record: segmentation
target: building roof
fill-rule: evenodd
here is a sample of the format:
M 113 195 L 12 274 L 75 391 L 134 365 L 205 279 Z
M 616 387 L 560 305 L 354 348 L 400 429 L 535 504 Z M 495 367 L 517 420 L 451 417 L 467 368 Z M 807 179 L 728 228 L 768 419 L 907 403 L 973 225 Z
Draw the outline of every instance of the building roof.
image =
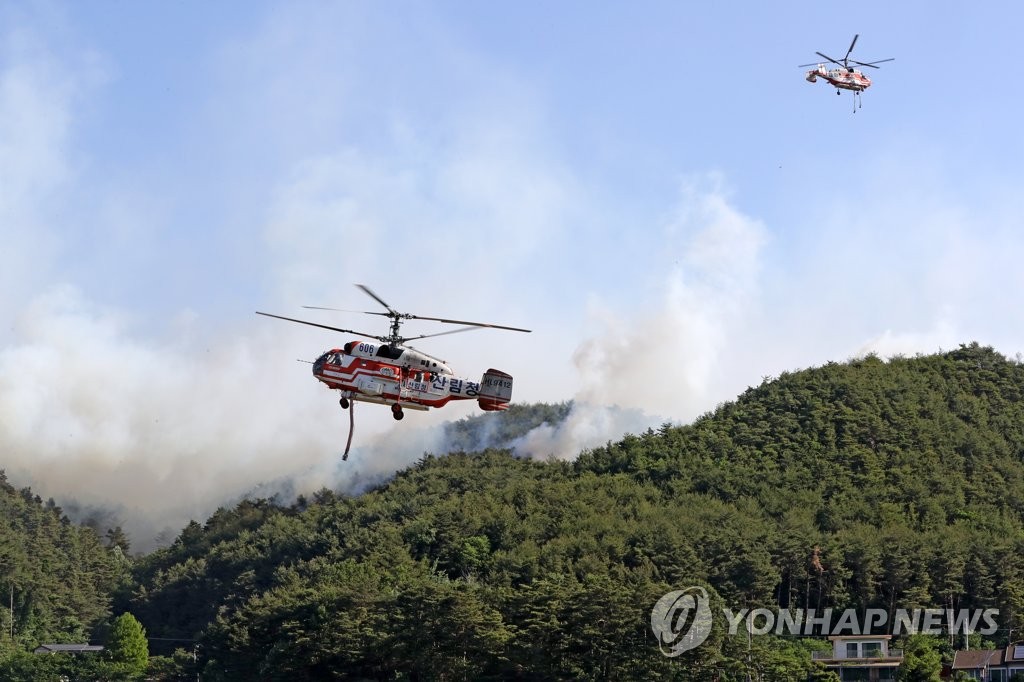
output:
M 819 661 L 829 668 L 894 668 L 900 665 L 902 657 L 889 657 L 880 659 L 829 659 Z
M 844 640 L 892 640 L 892 635 L 883 634 L 876 635 L 866 634 L 864 635 L 832 635 L 827 638 L 831 641 Z
M 103 651 L 104 647 L 100 645 L 80 644 L 62 644 L 50 643 L 48 644 L 42 644 L 35 649 L 33 653 L 48 653 L 65 652 L 70 653 L 93 652 Z
M 991 666 L 1002 665 L 1004 649 L 986 650 L 974 650 L 964 651 L 960 650 L 955 652 L 952 667 L 953 670 L 979 669 Z

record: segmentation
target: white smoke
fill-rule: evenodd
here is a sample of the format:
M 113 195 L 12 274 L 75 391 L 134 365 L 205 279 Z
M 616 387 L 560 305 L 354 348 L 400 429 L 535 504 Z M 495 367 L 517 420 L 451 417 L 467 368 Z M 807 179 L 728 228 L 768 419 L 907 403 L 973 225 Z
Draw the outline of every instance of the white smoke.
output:
M 619 440 L 626 433 L 639 433 L 659 423 L 663 423 L 668 420 L 653 417 L 637 410 L 625 410 L 613 405 L 584 404 L 575 403 L 564 421 L 557 424 L 542 424 L 514 442 L 512 448 L 516 455 L 540 459 L 574 459 L 585 450 Z
M 264 362 L 265 348 L 275 348 L 275 340 L 266 332 L 220 339 L 215 346 L 197 347 L 182 339 L 145 339 L 132 335 L 129 321 L 117 311 L 97 309 L 72 288 L 62 286 L 34 299 L 14 322 L 16 342 L 0 349 L 0 441 L 3 445 L 3 464 L 13 479 L 35 486 L 41 494 L 94 505 L 111 504 L 124 508 L 125 525 L 134 530 L 165 525 L 175 527 L 211 512 L 211 506 L 245 492 L 248 487 L 290 472 L 314 471 L 333 452 L 325 442 L 324 412 L 306 389 L 297 391 L 296 367 Z M 328 471 L 305 482 L 315 488 L 332 482 Z
M 653 289 L 651 304 L 629 314 L 593 302 L 590 312 L 600 329 L 596 335 L 580 343 L 573 357 L 581 386 L 575 397 L 574 409 L 564 424 L 540 427 L 523 439 L 516 450 L 529 456 L 572 458 L 587 449 L 621 437 L 626 432 L 636 432 L 664 422 L 685 423 L 707 409 L 722 387 L 716 376 L 726 361 L 722 355 L 755 299 L 760 251 L 766 239 L 766 231 L 759 221 L 745 215 L 730 204 L 718 177 L 710 176 L 685 182 L 675 214 L 663 229 L 645 242 L 653 273 L 663 273 L 661 284 Z
M 684 183 L 678 197 L 633 193 L 612 170 L 574 166 L 567 149 L 595 141 L 586 135 L 563 144 L 544 91 L 532 89 L 510 68 L 463 49 L 459 36 L 416 15 L 403 21 L 348 5 L 278 8 L 196 59 L 197 71 L 168 85 L 185 93 L 141 107 L 136 132 L 146 140 L 144 160 L 105 158 L 115 177 L 93 172 L 86 150 L 112 143 L 118 131 L 79 140 L 79 113 L 120 107 L 98 87 L 103 72 L 87 54 L 14 28 L 0 35 L 0 464 L 14 482 L 61 501 L 114 508 L 142 547 L 155 530 L 176 529 L 245 493 L 310 492 L 324 486 L 358 492 L 444 446 L 440 424 L 474 410 L 463 403 L 393 423 L 388 410 L 357 404 L 353 453 L 341 463 L 349 418 L 301 363 L 349 338 L 251 315 L 256 308 L 300 318 L 303 303 L 380 311 L 350 285 L 364 281 L 402 312 L 532 327 L 530 336 L 486 331 L 425 340 L 423 349 L 447 359 L 466 377 L 495 366 L 514 375 L 516 402 L 575 400 L 565 424 L 538 427 L 515 446 L 522 455 L 563 458 L 664 422 L 685 423 L 764 376 L 861 352 L 930 352 L 975 338 L 1015 350 L 1023 333 L 1005 298 L 1022 287 L 1020 203 L 1012 177 L 978 203 L 992 208 L 978 217 L 939 181 L 914 192 L 921 150 L 910 143 L 880 175 L 876 157 L 863 156 L 861 173 L 879 183 L 843 182 L 843 193 L 859 200 L 856 214 L 829 192 L 809 192 L 802 181 L 784 209 L 787 226 L 772 225 L 779 252 L 766 255 L 767 232 L 711 175 Z M 308 314 L 315 321 L 380 334 L 380 318 Z M 617 135 L 624 157 L 651 142 Z M 165 131 L 148 118 L 188 120 Z M 662 202 L 676 206 L 665 219 L 650 218 Z M 439 331 L 409 325 L 408 334 Z
M 157 220 L 148 209 L 151 187 L 134 194 L 127 185 L 96 185 L 70 171 L 76 100 L 95 93 L 76 90 L 87 80 L 46 45 L 23 49 L 10 39 L 0 67 L 0 310 L 5 313 L 0 348 L 0 465 L 14 482 L 75 509 L 110 509 L 144 550 L 155 533 L 178 528 L 245 494 L 309 492 L 323 486 L 359 491 L 430 452 L 437 452 L 440 421 L 460 418 L 471 406 L 455 405 L 432 414 L 412 413 L 395 425 L 388 410 L 358 404 L 353 453 L 341 463 L 349 421 L 335 400 L 299 363 L 342 343 L 337 334 L 253 316 L 254 308 L 300 317 L 298 306 L 307 303 L 380 310 L 350 286 L 367 281 L 403 311 L 521 325 L 522 302 L 500 299 L 507 281 L 543 261 L 546 241 L 557 234 L 572 183 L 535 145 L 528 111 L 484 97 L 472 105 L 481 115 L 494 114 L 494 125 L 460 125 L 447 143 L 424 154 L 414 129 L 399 132 L 393 158 L 336 140 L 331 149 L 303 138 L 269 179 L 235 168 L 249 186 L 223 190 L 245 197 L 238 214 L 251 221 L 228 238 L 189 227 L 192 242 L 176 249 L 176 238 L 158 232 L 182 229 L 173 214 L 194 197 L 173 181 L 159 189 L 164 204 Z M 318 62 L 338 35 L 322 30 L 315 44 L 296 40 L 286 63 L 275 45 L 282 35 L 305 35 L 303 23 L 290 15 L 227 52 L 226 65 L 244 54 L 245 77 L 221 84 L 215 99 L 226 118 L 210 136 L 228 152 L 231 140 L 248 149 L 254 142 L 238 131 L 290 141 L 296 119 L 293 107 L 247 107 L 269 79 L 289 93 L 322 90 L 324 69 L 296 69 L 296 61 Z M 475 377 L 494 364 L 519 374 L 530 353 L 485 331 L 466 341 L 451 337 L 424 349 L 449 357 L 464 376 Z M 231 315 L 215 317 L 203 303 L 174 296 L 174 283 L 201 277 L 220 295 L 218 272 L 249 266 L 249 290 L 230 298 Z M 46 207 L 97 187 L 98 218 L 84 211 L 69 224 Z M 379 318 L 329 318 L 310 314 L 305 317 L 379 334 L 387 330 Z M 165 288 L 148 290 L 158 276 L 136 283 L 135 257 L 167 273 Z M 323 128 L 344 128 L 345 109 L 329 96 Z M 90 288 L 97 279 L 117 285 L 120 306 Z M 215 262 L 216 272 L 202 272 L 199 257 Z M 501 227 L 493 233 L 480 227 L 484 219 Z M 409 334 L 436 332 L 436 328 L 406 329 Z
M 943 349 L 949 350 L 966 341 L 957 333 L 953 321 L 947 317 L 941 317 L 936 321 L 933 329 L 921 332 L 896 332 L 888 330 L 869 340 L 854 353 L 855 357 L 863 357 L 872 353 L 886 359 L 901 355 L 911 356 L 925 349 L 936 351 Z

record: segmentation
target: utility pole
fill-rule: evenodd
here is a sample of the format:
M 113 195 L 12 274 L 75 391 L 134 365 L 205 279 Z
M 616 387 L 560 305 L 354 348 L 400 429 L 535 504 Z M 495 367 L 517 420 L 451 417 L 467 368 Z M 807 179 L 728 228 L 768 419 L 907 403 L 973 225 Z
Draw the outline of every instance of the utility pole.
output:
M 751 682 L 751 675 L 750 670 L 752 663 L 752 634 L 751 632 L 753 620 L 752 612 L 748 618 L 747 627 L 748 652 L 747 653 L 746 678 L 746 682 Z

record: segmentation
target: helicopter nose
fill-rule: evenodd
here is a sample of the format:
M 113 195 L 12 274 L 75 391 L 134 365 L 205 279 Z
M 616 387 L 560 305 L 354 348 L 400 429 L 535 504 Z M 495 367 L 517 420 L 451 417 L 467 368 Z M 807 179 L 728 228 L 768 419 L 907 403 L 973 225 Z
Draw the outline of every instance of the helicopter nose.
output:
M 324 353 L 313 363 L 312 368 L 312 372 L 314 376 L 320 376 L 322 373 L 324 365 L 330 353 Z

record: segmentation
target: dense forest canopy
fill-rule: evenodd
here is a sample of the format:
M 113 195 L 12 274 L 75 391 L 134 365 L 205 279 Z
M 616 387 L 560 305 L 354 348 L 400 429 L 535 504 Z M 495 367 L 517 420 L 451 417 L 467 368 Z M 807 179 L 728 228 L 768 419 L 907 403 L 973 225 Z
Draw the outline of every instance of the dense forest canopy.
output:
M 286 505 L 270 500 L 248 500 L 185 528 L 171 546 L 132 560 L 130 580 L 119 578 L 124 555 L 104 546 L 95 532 L 69 525 L 59 512 L 4 484 L 0 502 L 26 518 L 0 525 L 0 586 L 34 582 L 33 603 L 15 613 L 16 647 L 64 634 L 80 636 L 122 612 L 134 613 L 150 637 L 197 643 L 203 679 L 429 679 L 438 678 L 739 679 L 752 667 L 766 680 L 825 675 L 811 664 L 809 640 L 765 636 L 749 643 L 716 630 L 704 645 L 674 660 L 662 656 L 650 628 L 650 610 L 662 594 L 691 585 L 705 586 L 718 605 L 783 608 L 998 608 L 997 642 L 1024 626 L 1024 366 L 975 343 L 944 354 L 882 361 L 874 356 L 787 374 L 765 382 L 687 426 L 666 426 L 582 453 L 574 463 L 524 460 L 498 449 L 430 455 L 371 492 L 353 498 L 325 490 Z M 565 417 L 568 406 L 519 406 L 516 420 L 525 425 Z M 28 563 L 19 552 L 29 546 L 33 555 L 69 546 L 79 553 L 72 565 Z M 477 441 L 474 422 L 456 426 L 470 449 Z M 510 443 L 519 434 L 506 423 L 486 424 Z

